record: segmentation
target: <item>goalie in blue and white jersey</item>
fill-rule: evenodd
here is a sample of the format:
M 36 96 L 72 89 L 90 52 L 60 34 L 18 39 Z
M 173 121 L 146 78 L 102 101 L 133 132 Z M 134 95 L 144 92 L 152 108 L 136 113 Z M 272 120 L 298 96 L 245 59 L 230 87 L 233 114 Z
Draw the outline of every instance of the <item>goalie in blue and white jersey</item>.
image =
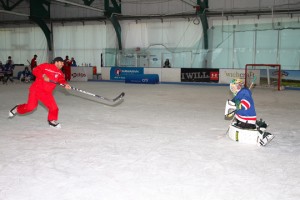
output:
M 237 123 L 236 125 L 241 128 L 248 129 L 255 129 L 256 127 L 256 113 L 255 108 L 254 101 L 252 97 L 252 92 L 247 87 L 243 87 L 244 84 L 242 80 L 238 79 L 233 79 L 230 84 L 230 89 L 234 96 L 234 97 L 231 101 L 235 103 L 236 108 L 235 112 L 235 116 Z
M 226 102 L 225 115 L 225 119 L 226 117 L 230 118 L 234 117 L 231 123 L 227 132 L 229 136 L 232 140 L 238 141 L 242 143 L 256 144 L 260 146 L 264 146 L 270 142 L 275 136 L 270 133 L 265 131 L 268 125 L 261 119 L 258 122 L 256 119 L 256 113 L 254 103 L 254 101 L 252 97 L 252 93 L 249 88 L 245 87 L 243 81 L 239 79 L 233 79 L 230 84 L 230 89 L 234 96 L 232 100 Z

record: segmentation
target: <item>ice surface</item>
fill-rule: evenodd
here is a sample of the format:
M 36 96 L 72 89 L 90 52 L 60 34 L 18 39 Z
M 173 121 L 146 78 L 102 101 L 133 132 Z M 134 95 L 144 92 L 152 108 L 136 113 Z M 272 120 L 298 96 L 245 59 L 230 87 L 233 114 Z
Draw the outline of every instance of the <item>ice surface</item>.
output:
M 41 104 L 33 113 L 23 116 L 18 115 L 11 119 L 7 119 L 8 112 L 14 105 L 26 102 L 29 84 L 0 85 L 0 123 L 1 127 L 0 140 L 0 200 L 7 200 L 296 200 L 300 199 L 300 92 L 288 90 L 278 92 L 267 89 L 254 88 L 253 92 L 258 118 L 263 118 L 271 126 L 267 129 L 276 136 L 268 146 L 262 147 L 237 143 L 225 136 L 229 123 L 224 118 L 225 101 L 230 98 L 228 87 L 220 86 L 178 85 L 174 84 L 146 85 L 105 82 L 72 83 L 72 85 L 81 89 L 107 97 L 112 98 L 124 91 L 126 95 L 123 102 L 115 107 L 101 103 L 94 97 L 89 97 L 75 91 L 68 92 L 59 86 L 56 90 L 55 96 L 60 109 L 59 120 L 62 126 L 61 130 L 50 128 L 47 123 L 47 111 Z

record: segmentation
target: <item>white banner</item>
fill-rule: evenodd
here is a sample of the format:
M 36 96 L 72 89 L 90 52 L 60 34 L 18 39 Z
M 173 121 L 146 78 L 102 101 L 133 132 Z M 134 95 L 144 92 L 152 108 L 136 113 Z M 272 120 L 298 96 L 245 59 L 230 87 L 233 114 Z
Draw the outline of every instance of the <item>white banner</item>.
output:
M 245 69 L 220 69 L 219 72 L 219 83 L 223 83 L 228 84 L 230 83 L 232 79 L 240 79 L 245 80 Z M 249 70 L 247 73 L 247 82 L 250 83 L 253 79 L 255 75 L 256 77 L 255 85 L 256 84 L 260 85 L 260 70 Z
M 91 70 L 88 70 L 88 67 L 71 67 L 71 81 L 88 81 L 88 72 Z

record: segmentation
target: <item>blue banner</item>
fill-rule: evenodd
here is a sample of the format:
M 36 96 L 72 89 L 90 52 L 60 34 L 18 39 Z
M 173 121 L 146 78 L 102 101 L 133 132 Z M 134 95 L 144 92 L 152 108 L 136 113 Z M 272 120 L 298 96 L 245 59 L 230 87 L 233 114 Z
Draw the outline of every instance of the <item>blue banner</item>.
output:
M 295 80 L 299 81 L 300 79 L 300 70 L 281 70 L 281 79 L 288 80 Z M 269 73 L 270 77 L 272 77 L 273 78 L 278 76 L 278 70 L 276 69 L 269 69 Z M 265 69 L 261 70 L 260 71 L 261 77 L 267 77 L 267 70 Z
M 282 79 L 289 80 L 295 80 L 299 81 L 300 79 L 300 70 L 283 70 L 281 71 L 282 77 Z
M 110 71 L 110 80 L 120 80 L 125 81 L 126 76 L 128 76 L 144 74 L 144 68 L 140 67 L 112 67 Z

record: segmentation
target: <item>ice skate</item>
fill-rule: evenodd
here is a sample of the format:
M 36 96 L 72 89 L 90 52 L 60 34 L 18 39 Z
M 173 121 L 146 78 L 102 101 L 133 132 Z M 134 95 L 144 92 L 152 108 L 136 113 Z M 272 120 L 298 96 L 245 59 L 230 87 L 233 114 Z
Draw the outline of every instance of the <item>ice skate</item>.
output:
M 61 126 L 57 121 L 53 120 L 49 121 L 48 119 L 49 126 L 55 128 L 60 129 L 61 127 Z
M 13 118 L 17 113 L 17 106 L 19 105 L 16 105 L 16 106 L 12 108 L 9 112 L 9 118 Z
M 259 130 L 259 134 L 257 144 L 259 146 L 264 146 L 268 144 L 274 137 L 275 136 L 271 134 L 271 133 Z

